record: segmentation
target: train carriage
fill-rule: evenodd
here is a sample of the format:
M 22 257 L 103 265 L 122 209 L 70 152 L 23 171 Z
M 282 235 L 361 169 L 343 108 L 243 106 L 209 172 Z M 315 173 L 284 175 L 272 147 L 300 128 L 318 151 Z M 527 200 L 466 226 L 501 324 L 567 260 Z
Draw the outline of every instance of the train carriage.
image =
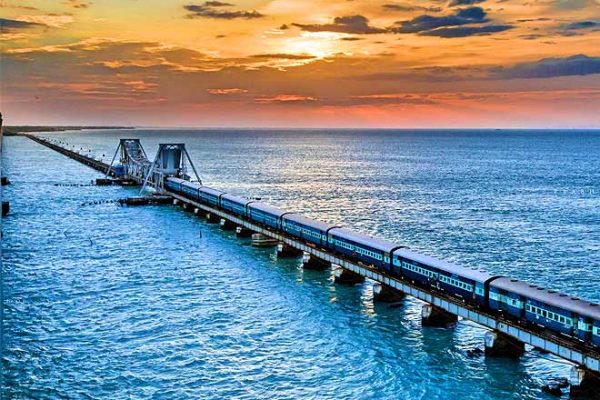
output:
M 214 207 L 219 207 L 220 197 L 224 192 L 214 189 L 208 187 L 202 186 L 199 191 L 199 200 L 202 202 Z
M 228 211 L 238 216 L 247 217 L 248 205 L 254 201 L 252 201 L 244 198 L 229 194 L 222 194 L 220 200 L 220 206 L 223 210 Z
M 164 181 L 164 184 L 165 188 L 174 192 L 181 193 L 182 191 L 181 185 L 185 182 L 183 179 L 177 178 L 169 178 Z
M 265 225 L 271 228 L 277 229 L 281 229 L 280 224 L 280 220 L 282 215 L 287 213 L 286 212 L 278 208 L 270 206 L 266 204 L 259 202 L 253 202 L 248 205 L 248 218 L 255 222 Z
M 394 250 L 392 261 L 392 274 L 405 277 L 417 283 L 435 288 L 470 302 L 474 302 L 481 306 L 487 305 L 487 289 L 491 281 L 498 277 L 485 272 L 457 265 L 437 259 L 433 257 L 417 253 L 405 248 Z
M 327 245 L 327 234 L 329 230 L 337 227 L 334 225 L 311 219 L 298 214 L 284 214 L 281 219 L 281 226 L 283 231 L 289 234 L 300 238 L 317 246 L 326 247 Z
M 513 309 L 512 316 L 523 318 L 529 323 L 588 342 L 594 342 L 594 324 L 600 321 L 600 307 L 596 304 L 587 302 L 580 299 L 532 285 L 515 279 L 500 278 L 490 284 L 490 309 L 503 309 L 498 307 L 508 307 Z M 519 315 L 514 311 L 517 306 L 510 303 L 511 299 L 519 297 L 521 310 Z M 497 294 L 506 294 L 495 302 L 491 300 Z M 600 345 L 600 341 L 598 339 L 595 345 Z
M 393 250 L 401 247 L 394 243 L 366 235 L 344 228 L 334 228 L 329 231 L 328 238 L 328 247 L 342 254 L 359 260 L 369 265 L 373 265 L 386 270 L 390 269 L 391 254 Z
M 525 314 L 525 304 L 526 298 L 521 294 L 512 290 L 513 283 L 519 281 L 508 278 L 499 278 L 490 284 L 488 305 L 491 310 L 500 312 L 506 315 L 519 319 L 524 318 Z
M 198 183 L 188 181 L 184 181 L 181 185 L 181 189 L 184 195 L 189 198 L 195 200 L 199 199 L 199 190 L 202 186 Z

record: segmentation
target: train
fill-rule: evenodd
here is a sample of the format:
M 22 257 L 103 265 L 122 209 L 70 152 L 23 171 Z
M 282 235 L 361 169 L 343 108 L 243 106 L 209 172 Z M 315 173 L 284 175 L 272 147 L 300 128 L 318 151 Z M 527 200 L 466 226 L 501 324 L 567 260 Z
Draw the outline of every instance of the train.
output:
M 187 198 L 224 211 L 259 225 L 267 229 L 286 234 L 304 242 L 309 246 L 323 249 L 355 262 L 381 271 L 417 286 L 446 295 L 500 317 L 537 330 L 577 340 L 586 345 L 600 348 L 600 305 L 504 276 L 453 264 L 424 255 L 390 241 L 372 237 L 340 226 L 319 221 L 254 200 L 247 199 L 178 178 L 166 178 L 164 186 L 167 190 Z

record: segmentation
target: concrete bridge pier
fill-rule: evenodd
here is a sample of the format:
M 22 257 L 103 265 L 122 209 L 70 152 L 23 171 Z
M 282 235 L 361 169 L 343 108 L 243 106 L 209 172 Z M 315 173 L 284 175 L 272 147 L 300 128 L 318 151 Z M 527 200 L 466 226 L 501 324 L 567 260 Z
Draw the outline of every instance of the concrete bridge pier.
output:
M 220 228 L 223 230 L 234 230 L 236 227 L 236 225 L 232 222 L 224 218 L 221 218 L 220 221 Z
M 500 331 L 495 330 L 486 332 L 484 339 L 485 349 L 485 354 L 488 356 L 517 358 L 524 353 L 525 349 L 524 343 Z
M 208 212 L 205 215 L 206 221 L 209 223 L 219 223 L 220 221 L 220 217 L 215 214 Z
M 402 292 L 380 283 L 375 283 L 373 287 L 373 296 L 374 294 L 373 300 L 386 303 L 393 303 L 398 302 L 404 299 L 406 295 Z
M 254 232 L 253 231 L 248 229 L 241 226 L 237 226 L 236 229 L 236 236 L 239 238 L 250 238 Z
M 600 399 L 600 373 L 592 371 L 584 367 L 578 366 L 574 366 L 571 372 L 570 383 L 570 392 L 571 398 Z
M 365 278 L 361 275 L 349 270 L 345 269 L 340 266 L 336 266 L 338 267 L 333 270 L 334 278 L 334 282 L 340 284 L 347 284 L 351 285 L 364 282 Z
M 303 251 L 295 248 L 284 243 L 280 242 L 277 246 L 277 258 L 291 258 L 300 257 L 304 255 Z
M 331 263 L 325 260 L 319 258 L 309 253 L 304 252 L 303 257 L 303 268 L 307 270 L 311 270 L 322 271 L 331 268 Z
M 458 321 L 458 316 L 450 313 L 438 307 L 431 304 L 424 304 L 421 311 L 421 316 L 422 326 L 435 327 L 448 327 L 454 324 Z

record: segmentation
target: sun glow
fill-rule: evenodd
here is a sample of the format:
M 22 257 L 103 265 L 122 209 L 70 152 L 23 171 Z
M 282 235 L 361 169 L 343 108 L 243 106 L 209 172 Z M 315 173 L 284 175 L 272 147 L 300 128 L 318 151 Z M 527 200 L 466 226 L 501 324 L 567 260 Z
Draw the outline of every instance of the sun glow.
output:
M 284 52 L 292 54 L 306 54 L 314 56 L 318 58 L 323 58 L 328 57 L 340 52 L 339 43 L 339 39 L 345 36 L 344 34 L 333 33 L 329 32 L 302 32 L 299 36 L 286 39 L 283 48 L 284 48 Z

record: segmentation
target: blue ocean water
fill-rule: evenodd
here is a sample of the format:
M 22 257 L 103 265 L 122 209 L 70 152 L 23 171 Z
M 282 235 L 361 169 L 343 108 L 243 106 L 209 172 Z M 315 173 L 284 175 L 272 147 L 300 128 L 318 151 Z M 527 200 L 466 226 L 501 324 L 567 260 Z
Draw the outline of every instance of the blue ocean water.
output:
M 467 357 L 468 350 L 482 345 L 484 329 L 463 321 L 453 329 L 420 328 L 420 303 L 409 299 L 397 308 L 373 303 L 371 283 L 350 287 L 333 285 L 329 274 L 302 270 L 297 260 L 274 260 L 271 250 L 255 248 L 171 205 L 122 209 L 114 204 L 84 205 L 90 202 L 134 195 L 138 190 L 116 187 L 62 186 L 58 184 L 85 184 L 100 174 L 25 138 L 7 137 L 4 143 L 4 171 L 14 184 L 5 188 L 5 197 L 11 201 L 11 214 L 4 222 L 5 357 L 2 364 L 5 380 L 4 394 L 8 399 L 55 398 L 275 399 L 322 398 L 391 399 L 546 399 L 540 386 L 549 376 L 568 376 L 570 367 L 552 357 L 529 351 L 518 361 Z M 235 193 L 260 197 L 268 203 L 381 236 L 451 261 L 509 275 L 597 301 L 600 258 L 600 131 L 239 131 L 141 130 L 127 131 L 84 131 L 47 134 L 110 160 L 120 137 L 139 137 L 151 158 L 160 142 L 184 142 L 205 184 Z

